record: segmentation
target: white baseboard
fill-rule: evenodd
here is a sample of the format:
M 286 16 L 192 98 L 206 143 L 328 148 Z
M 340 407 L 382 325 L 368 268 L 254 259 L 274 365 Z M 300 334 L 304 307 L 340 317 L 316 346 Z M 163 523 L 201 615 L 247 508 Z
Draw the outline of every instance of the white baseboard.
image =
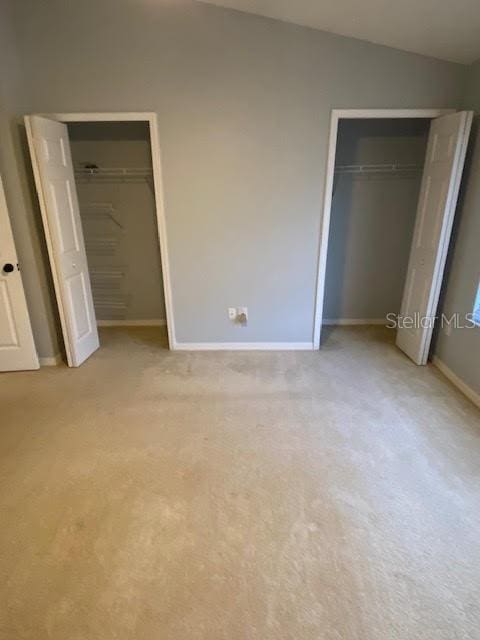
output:
M 249 343 L 243 342 L 221 343 L 187 343 L 175 342 L 172 346 L 172 350 L 199 351 L 217 351 L 222 350 L 245 351 L 291 351 L 298 350 L 309 351 L 313 350 L 313 342 L 292 342 L 294 343 L 282 342 L 269 343 L 263 342 L 253 342 Z
M 354 325 L 383 325 L 385 326 L 388 322 L 386 318 L 364 319 L 350 319 L 325 319 L 321 322 L 324 325 L 353 326 Z
M 432 359 L 432 364 L 436 366 L 444 375 L 455 386 L 477 406 L 480 408 L 480 395 L 476 392 L 464 382 L 441 360 L 436 355 Z
M 59 353 L 52 357 L 39 357 L 39 363 L 41 367 L 44 366 L 58 366 L 62 361 L 62 355 Z
M 134 320 L 127 320 L 123 319 L 121 320 L 97 320 L 97 326 L 101 327 L 140 326 L 166 326 L 166 319 L 156 319 Z

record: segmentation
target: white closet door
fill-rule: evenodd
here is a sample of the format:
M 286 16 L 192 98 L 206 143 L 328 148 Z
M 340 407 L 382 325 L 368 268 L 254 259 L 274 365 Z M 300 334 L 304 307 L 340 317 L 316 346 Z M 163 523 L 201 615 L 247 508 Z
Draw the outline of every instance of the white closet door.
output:
M 448 249 L 472 120 L 473 113 L 464 111 L 434 119 L 431 125 L 417 213 L 417 217 L 400 317 L 408 320 L 399 326 L 397 333 L 397 346 L 401 349 L 418 365 L 423 365 L 427 362 Z
M 0 178 L 0 372 L 39 369 L 39 363 L 33 338 L 31 327 L 21 276 L 17 262 L 17 257 L 1 177 Z
M 64 338 L 68 365 L 75 367 L 80 365 L 99 347 L 99 343 L 82 229 L 77 198 L 67 127 L 62 123 L 39 116 L 27 116 L 26 120 L 27 130 L 37 190 L 39 198 Z

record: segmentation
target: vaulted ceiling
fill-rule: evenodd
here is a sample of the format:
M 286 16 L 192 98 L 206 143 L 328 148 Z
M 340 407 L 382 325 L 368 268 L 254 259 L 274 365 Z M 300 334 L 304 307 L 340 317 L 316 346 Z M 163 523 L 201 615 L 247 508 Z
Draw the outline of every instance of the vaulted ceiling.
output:
M 480 58 L 480 0 L 199 0 L 213 4 L 338 34 L 446 60 L 468 64 Z

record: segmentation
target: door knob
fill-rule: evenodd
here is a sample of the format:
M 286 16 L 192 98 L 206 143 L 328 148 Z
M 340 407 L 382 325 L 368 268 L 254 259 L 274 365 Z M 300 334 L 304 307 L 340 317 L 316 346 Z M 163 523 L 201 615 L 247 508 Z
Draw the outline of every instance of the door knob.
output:
M 10 273 L 14 271 L 14 265 L 10 263 L 6 263 L 3 267 L 3 271 L 6 273 Z

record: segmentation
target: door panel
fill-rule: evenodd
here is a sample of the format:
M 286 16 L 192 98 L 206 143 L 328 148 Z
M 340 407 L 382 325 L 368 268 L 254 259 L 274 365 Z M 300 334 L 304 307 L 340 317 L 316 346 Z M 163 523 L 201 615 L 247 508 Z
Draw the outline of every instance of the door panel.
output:
M 60 249 L 63 254 L 70 251 L 80 251 L 80 248 L 76 231 L 70 184 L 68 181 L 66 183 L 55 181 L 50 184 L 52 204 L 54 208 L 54 220 L 57 227 L 56 232 L 58 236 L 60 244 Z
M 0 371 L 30 370 L 39 368 L 39 363 L 33 338 L 28 311 L 26 303 L 21 275 L 17 263 L 17 257 L 12 234 L 2 182 L 0 176 Z
M 8 290 L 7 283 L 4 277 L 0 282 L 0 343 L 4 349 L 6 348 L 19 347 L 19 338 L 16 330 L 12 300 Z
M 68 362 L 69 366 L 79 366 L 98 348 L 99 344 L 84 242 L 74 178 L 67 128 L 65 124 L 38 116 L 28 116 L 26 120 L 27 130 L 36 183 L 42 214 L 61 321 Z
M 75 334 L 74 336 L 76 340 L 80 340 L 89 334 L 92 330 L 92 326 L 91 319 L 88 312 L 88 290 L 83 273 L 79 273 L 74 275 L 67 280 L 68 293 L 74 310 L 73 319 Z
M 427 362 L 439 296 L 461 179 L 472 119 L 472 112 L 460 112 L 432 120 L 419 200 L 417 217 L 401 311 L 401 319 L 409 318 L 408 323 L 403 322 L 399 327 L 397 333 L 397 344 L 416 364 L 423 365 Z

